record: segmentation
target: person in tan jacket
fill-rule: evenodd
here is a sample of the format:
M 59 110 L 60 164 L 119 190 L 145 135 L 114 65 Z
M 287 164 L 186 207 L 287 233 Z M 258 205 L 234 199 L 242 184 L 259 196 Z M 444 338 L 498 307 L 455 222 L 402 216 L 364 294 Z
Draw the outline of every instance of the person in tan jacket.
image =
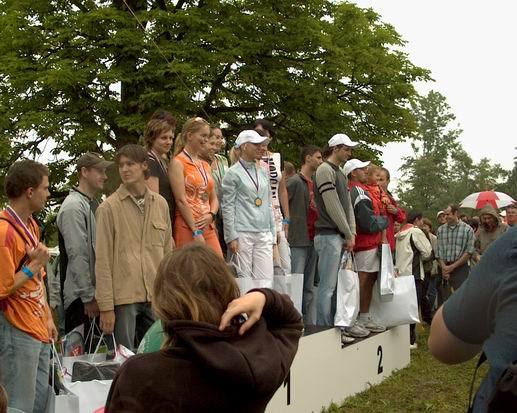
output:
M 137 347 L 139 341 L 155 320 L 151 307 L 151 294 L 158 265 L 166 253 L 173 249 L 171 223 L 167 202 L 163 197 L 147 188 L 145 180 L 148 172 L 147 153 L 144 148 L 138 145 L 130 144 L 120 148 L 115 157 L 122 182 L 119 188 L 100 205 L 96 214 L 97 229 L 96 236 L 96 299 L 99 307 L 101 328 L 104 334 L 114 333 L 117 342 L 131 349 Z

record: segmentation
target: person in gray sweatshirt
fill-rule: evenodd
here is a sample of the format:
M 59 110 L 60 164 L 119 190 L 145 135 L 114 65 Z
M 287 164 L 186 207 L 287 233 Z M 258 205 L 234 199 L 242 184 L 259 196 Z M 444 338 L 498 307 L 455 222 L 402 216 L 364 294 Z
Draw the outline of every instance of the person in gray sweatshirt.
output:
M 314 240 L 314 246 L 319 257 L 318 266 L 318 272 L 320 276 L 317 298 L 317 325 L 328 326 L 334 326 L 334 318 L 332 300 L 335 294 L 339 269 L 344 251 L 348 253 L 353 251 L 356 232 L 354 214 L 349 192 L 347 178 L 341 171 L 340 167 L 351 155 L 352 149 L 359 143 L 353 142 L 346 134 L 336 134 L 329 140 L 326 152 L 328 155 L 326 160 L 317 168 L 314 180 L 314 194 L 319 216 L 315 224 L 316 234 Z

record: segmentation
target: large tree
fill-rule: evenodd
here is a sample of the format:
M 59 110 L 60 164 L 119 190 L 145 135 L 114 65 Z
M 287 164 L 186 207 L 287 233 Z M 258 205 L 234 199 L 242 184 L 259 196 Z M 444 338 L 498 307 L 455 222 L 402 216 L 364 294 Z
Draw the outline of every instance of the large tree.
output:
M 401 169 L 404 178 L 400 181 L 398 191 L 401 201 L 406 207 L 418 210 L 429 216 L 434 216 L 438 210 L 442 209 L 449 203 L 458 203 L 470 193 L 495 189 L 506 180 L 509 173 L 498 164 L 491 163 L 489 159 L 485 158 L 476 163 L 464 149 L 458 139 L 462 132 L 451 109 L 443 95 L 435 91 L 431 91 L 427 95 L 417 97 L 412 103 L 412 107 L 418 127 L 411 139 L 413 151 L 413 155 L 406 157 Z
M 277 145 L 289 158 L 297 157 L 298 148 L 305 143 L 323 144 L 331 134 L 342 131 L 363 142 L 371 155 L 387 142 L 404 139 L 412 133 L 415 124 L 408 103 L 415 94 L 412 82 L 428 79 L 428 71 L 411 64 L 403 50 L 404 43 L 393 27 L 382 22 L 376 13 L 350 4 L 319 0 L 292 2 L 273 0 L 175 0 L 68 0 L 0 0 L 0 172 L 21 156 L 35 155 L 49 144 L 56 158 L 51 162 L 53 183 L 65 181 L 67 160 L 87 150 L 105 150 L 138 140 L 146 120 L 156 108 L 171 110 L 181 120 L 194 115 L 207 117 L 211 122 L 225 123 L 228 135 L 260 116 L 272 119 L 279 129 Z

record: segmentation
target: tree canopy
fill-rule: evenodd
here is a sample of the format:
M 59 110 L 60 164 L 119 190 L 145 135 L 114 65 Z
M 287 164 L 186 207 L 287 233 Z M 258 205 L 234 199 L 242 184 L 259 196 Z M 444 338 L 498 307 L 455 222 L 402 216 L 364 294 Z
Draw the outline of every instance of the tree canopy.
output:
M 181 121 L 191 116 L 202 116 L 214 123 L 223 123 L 230 138 L 241 127 L 261 116 L 272 120 L 278 128 L 278 139 L 273 144 L 290 159 L 297 159 L 299 147 L 306 143 L 324 144 L 333 133 L 344 132 L 365 144 L 363 155 L 373 157 L 383 144 L 412 136 L 416 125 L 408 103 L 416 94 L 412 82 L 430 79 L 428 71 L 412 64 L 403 50 L 404 42 L 392 26 L 382 22 L 374 11 L 362 9 L 352 4 L 318 0 L 291 2 L 271 0 L 175 0 L 68 0 L 0 0 L 0 167 L 2 171 L 21 156 L 37 155 L 49 141 L 54 158 L 50 163 L 53 185 L 65 183 L 67 163 L 87 150 L 106 151 L 138 140 L 149 117 L 157 108 L 169 110 Z
M 482 158 L 477 164 L 463 148 L 458 139 L 462 132 L 444 96 L 435 91 L 431 91 L 425 96 L 419 96 L 411 103 L 417 124 L 417 128 L 411 139 L 413 151 L 413 155 L 405 158 L 401 171 L 404 177 L 400 182 L 398 190 L 401 202 L 409 208 L 421 211 L 426 215 L 433 216 L 449 204 L 458 204 L 469 194 L 486 190 L 497 190 L 503 187 L 509 176 L 509 172 L 497 164 L 492 164 L 488 158 Z

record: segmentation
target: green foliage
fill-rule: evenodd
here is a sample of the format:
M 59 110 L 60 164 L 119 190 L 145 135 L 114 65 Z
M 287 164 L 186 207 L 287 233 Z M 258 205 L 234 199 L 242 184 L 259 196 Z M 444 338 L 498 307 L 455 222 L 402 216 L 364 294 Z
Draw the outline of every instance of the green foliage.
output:
M 401 168 L 404 177 L 399 184 L 398 192 L 402 203 L 408 208 L 418 210 L 430 217 L 434 217 L 437 211 L 445 208 L 447 204 L 454 203 L 459 204 L 469 193 L 497 189 L 507 180 L 509 173 L 498 164 L 492 164 L 486 157 L 475 163 L 462 147 L 458 139 L 462 132 L 458 125 L 453 124 L 456 120 L 444 96 L 437 92 L 432 91 L 426 96 L 417 97 L 412 103 L 412 107 L 417 123 L 417 128 L 412 138 L 413 155 L 406 158 Z
M 384 143 L 403 139 L 413 134 L 415 123 L 408 102 L 416 95 L 412 83 L 428 79 L 428 71 L 411 64 L 403 50 L 404 43 L 393 27 L 382 22 L 377 14 L 348 3 L 338 3 L 325 0 L 309 0 L 302 2 L 281 2 L 274 0 L 187 1 L 183 0 L 126 0 L 139 21 L 129 12 L 124 1 L 0 0 L 0 169 L 4 171 L 16 158 L 39 155 L 45 142 L 51 139 L 53 162 L 61 162 L 52 167 L 53 194 L 66 181 L 67 165 L 85 151 L 115 149 L 129 142 L 137 142 L 147 119 L 158 108 L 170 110 L 182 121 L 191 116 L 200 115 L 215 123 L 223 123 L 230 140 L 237 130 L 259 117 L 271 118 L 278 128 L 278 139 L 272 144 L 289 159 L 297 159 L 300 146 L 306 143 L 324 144 L 332 134 L 342 131 L 365 143 L 362 155 L 374 158 Z

